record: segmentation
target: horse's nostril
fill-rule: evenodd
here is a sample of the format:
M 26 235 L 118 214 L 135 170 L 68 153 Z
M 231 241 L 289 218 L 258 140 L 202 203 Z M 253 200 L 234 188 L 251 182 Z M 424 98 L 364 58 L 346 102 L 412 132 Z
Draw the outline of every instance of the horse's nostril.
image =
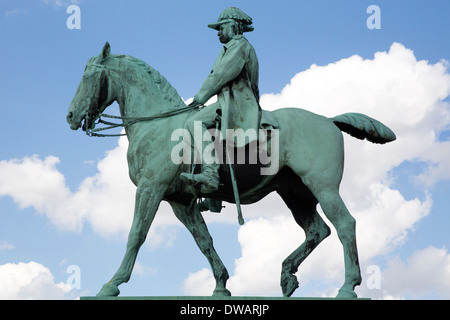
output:
M 70 123 L 73 117 L 73 113 L 71 112 L 69 112 L 66 118 L 67 122 L 69 122 Z

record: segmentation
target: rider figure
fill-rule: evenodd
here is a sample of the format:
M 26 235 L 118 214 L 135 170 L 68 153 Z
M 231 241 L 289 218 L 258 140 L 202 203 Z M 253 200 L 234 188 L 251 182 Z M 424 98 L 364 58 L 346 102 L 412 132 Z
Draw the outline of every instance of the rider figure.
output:
M 217 31 L 219 39 L 224 45 L 213 66 L 211 72 L 194 98 L 194 100 L 190 105 L 202 105 L 217 93 L 218 98 L 217 102 L 204 107 L 192 117 L 188 119 L 186 126 L 192 136 L 194 136 L 194 121 L 200 121 L 202 126 L 202 133 L 208 132 L 208 128 L 214 127 L 217 115 L 221 114 L 221 128 L 222 136 L 226 138 L 227 129 L 254 129 L 257 133 L 260 117 L 259 94 L 258 84 L 259 70 L 258 62 L 254 48 L 242 34 L 253 31 L 252 19 L 238 8 L 230 7 L 224 10 L 216 23 L 212 23 L 207 26 Z M 201 189 L 202 193 L 211 193 L 218 189 L 219 184 L 218 163 L 213 159 L 209 159 L 210 155 L 204 154 L 202 158 L 202 173 L 198 174 L 182 173 L 181 178 L 191 183 L 202 183 Z M 194 140 L 195 148 L 200 154 L 204 149 L 204 142 Z M 231 141 L 235 147 L 243 147 L 241 140 L 237 138 L 237 142 Z

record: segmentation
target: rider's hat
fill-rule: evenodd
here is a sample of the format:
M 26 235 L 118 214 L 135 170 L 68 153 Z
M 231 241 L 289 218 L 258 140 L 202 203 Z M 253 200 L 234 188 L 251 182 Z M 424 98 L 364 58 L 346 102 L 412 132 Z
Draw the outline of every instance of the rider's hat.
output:
M 250 32 L 254 30 L 254 26 L 251 26 L 253 20 L 246 14 L 239 9 L 234 7 L 228 7 L 223 11 L 219 17 L 217 22 L 208 24 L 208 27 L 216 30 L 220 30 L 219 29 L 221 25 L 229 22 L 236 21 L 241 22 L 243 26 L 243 32 Z

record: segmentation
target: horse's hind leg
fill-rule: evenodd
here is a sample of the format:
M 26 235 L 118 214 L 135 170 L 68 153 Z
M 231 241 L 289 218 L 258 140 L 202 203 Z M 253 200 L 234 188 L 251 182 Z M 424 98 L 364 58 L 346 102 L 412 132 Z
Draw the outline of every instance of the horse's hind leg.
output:
M 226 287 L 226 283 L 229 277 L 229 275 L 223 263 L 214 248 L 213 244 L 213 240 L 208 230 L 205 222 L 199 210 L 175 203 L 171 202 L 172 209 L 177 217 L 187 228 L 193 236 L 198 246 L 207 259 L 212 269 L 216 282 L 216 287 L 213 293 L 214 296 L 231 296 L 230 291 Z
M 284 260 L 282 266 L 281 279 L 280 283 L 285 297 L 289 297 L 298 287 L 298 281 L 295 274 L 298 270 L 299 266 L 311 252 L 315 249 L 318 244 L 330 234 L 330 229 L 322 219 L 316 210 L 317 200 L 311 195 L 305 198 L 296 196 L 292 191 L 282 192 L 278 191 L 278 192 L 284 201 L 291 210 L 295 220 L 304 230 L 306 238 L 302 244 Z
M 331 221 L 337 232 L 339 238 L 343 246 L 345 270 L 345 281 L 337 296 L 339 298 L 356 298 L 356 293 L 354 292 L 354 288 L 361 283 L 361 278 L 356 241 L 356 222 L 349 212 L 338 192 L 338 188 L 325 187 L 319 191 L 313 192 L 317 198 L 326 217 Z

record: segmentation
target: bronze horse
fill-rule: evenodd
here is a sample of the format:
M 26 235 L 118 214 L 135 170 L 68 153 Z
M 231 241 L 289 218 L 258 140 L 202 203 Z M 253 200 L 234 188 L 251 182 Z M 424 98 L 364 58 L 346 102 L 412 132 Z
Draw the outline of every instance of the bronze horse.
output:
M 127 243 L 125 255 L 119 268 L 111 280 L 102 287 L 99 296 L 117 296 L 120 292 L 117 286 L 129 280 L 139 249 L 144 242 L 161 201 L 168 201 L 177 217 L 191 232 L 197 244 L 210 263 L 216 282 L 213 295 L 232 295 L 225 287 L 229 275 L 213 246 L 213 242 L 200 211 L 196 208 L 190 187 L 179 179 L 180 173 L 191 171 L 191 166 L 185 163 L 175 164 L 170 155 L 177 142 L 170 139 L 175 129 L 183 128 L 187 118 L 197 110 L 188 110 L 176 91 L 162 75 L 141 60 L 125 55 L 112 55 L 110 45 L 106 43 L 101 53 L 88 61 L 81 81 L 69 108 L 67 120 L 73 130 L 79 129 L 90 130 L 103 111 L 116 100 L 119 105 L 129 143 L 127 156 L 130 179 L 137 186 L 134 216 Z M 241 204 L 250 204 L 258 201 L 275 190 L 293 213 L 295 221 L 305 230 L 306 240 L 283 261 L 281 276 L 281 285 L 284 296 L 290 297 L 299 285 L 295 275 L 299 266 L 318 244 L 330 234 L 330 229 L 317 212 L 316 207 L 318 203 L 335 228 L 343 247 L 345 267 L 345 280 L 337 296 L 344 298 L 356 298 L 354 288 L 361 283 L 361 279 L 355 232 L 356 222 L 347 209 L 339 193 L 339 187 L 343 173 L 344 153 L 342 130 L 359 139 L 366 139 L 374 143 L 386 143 L 396 139 L 395 134 L 388 128 L 376 120 L 358 113 L 348 113 L 332 118 L 327 118 L 298 108 L 285 108 L 271 112 L 279 125 L 279 140 L 277 145 L 279 157 L 279 170 L 273 175 L 261 175 L 250 165 L 233 165 L 239 187 Z M 217 192 L 207 195 L 207 198 L 235 202 L 227 168 L 223 165 L 221 171 L 221 186 Z

